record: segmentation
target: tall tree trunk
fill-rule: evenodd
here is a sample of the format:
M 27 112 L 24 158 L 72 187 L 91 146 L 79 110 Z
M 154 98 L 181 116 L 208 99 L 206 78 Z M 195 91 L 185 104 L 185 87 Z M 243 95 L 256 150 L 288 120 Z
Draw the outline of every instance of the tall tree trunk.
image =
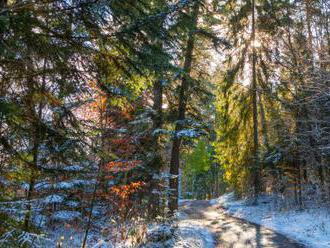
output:
M 312 23 L 311 17 L 312 19 L 311 8 L 311 1 L 309 0 L 305 0 L 305 6 L 306 20 L 307 30 L 307 34 L 308 50 L 310 54 L 312 69 L 313 67 L 314 61 L 313 56 L 314 58 L 313 51 L 313 42 L 312 25 L 311 21 Z
M 163 113 L 162 109 L 163 101 L 163 90 L 162 81 L 159 79 L 154 82 L 153 91 L 153 99 L 154 103 L 153 104 L 154 115 L 153 120 L 153 130 L 160 129 L 162 128 L 163 124 Z M 159 136 L 155 135 L 153 138 L 153 147 L 155 154 L 152 165 L 157 172 L 162 166 L 162 160 L 160 152 L 160 147 Z
M 39 147 L 43 140 L 41 127 L 42 121 L 42 115 L 43 109 L 45 105 L 41 100 L 37 106 L 39 111 L 35 112 L 35 106 L 33 101 L 31 101 L 30 106 L 30 112 L 33 117 L 34 115 L 35 121 L 34 126 L 35 128 L 33 134 L 33 144 L 32 153 L 33 159 L 30 178 L 29 184 L 29 188 L 27 194 L 26 201 L 27 199 L 27 208 L 26 213 L 24 217 L 24 230 L 28 232 L 30 227 L 29 226 L 30 219 L 32 210 L 32 206 L 29 202 L 32 198 L 34 190 L 35 181 L 37 176 L 38 167 Z M 32 96 L 35 90 L 36 90 L 34 84 L 36 84 L 33 78 L 31 76 L 30 80 L 31 84 L 30 92 Z M 46 79 L 45 74 L 42 79 L 41 86 L 41 92 L 45 91 L 46 83 Z M 44 61 L 43 69 L 45 72 L 47 64 L 47 60 Z M 31 67 L 32 63 L 28 66 Z M 31 69 L 33 68 L 28 68 Z
M 162 94 L 163 96 L 163 91 L 162 80 L 159 79 L 155 81 L 153 87 L 153 101 L 154 101 L 153 105 L 153 109 L 155 112 L 155 114 L 153 122 L 153 129 L 162 128 L 163 120 L 163 114 L 162 109 L 163 99 Z
M 298 176 L 298 200 L 299 208 L 303 209 L 302 208 L 303 203 L 302 198 L 302 169 L 300 163 L 298 162 L 297 168 L 298 172 L 297 170 Z
M 183 123 L 182 123 L 185 119 L 185 115 L 188 96 L 187 94 L 190 84 L 190 75 L 193 56 L 193 52 L 195 43 L 195 31 L 197 26 L 197 22 L 199 9 L 199 3 L 200 2 L 196 1 L 193 7 L 192 14 L 192 25 L 189 34 L 187 44 L 185 51 L 183 72 L 184 72 L 181 82 L 179 97 L 178 112 L 178 116 L 175 128 L 175 134 L 173 140 L 171 155 L 170 166 L 170 172 L 171 176 L 170 181 L 170 189 L 169 210 L 172 215 L 178 208 L 178 195 L 179 191 L 178 184 L 180 157 L 179 159 L 180 154 L 181 138 L 177 136 L 178 132 L 183 129 Z
M 154 82 L 153 89 L 153 108 L 154 112 L 153 121 L 153 130 L 161 129 L 163 125 L 163 113 L 162 109 L 163 101 L 163 90 L 162 81 L 159 79 Z M 150 178 L 149 206 L 150 205 L 149 211 L 150 211 L 149 217 L 154 218 L 159 215 L 161 215 L 161 205 L 160 192 L 162 191 L 160 187 L 160 183 L 159 179 Z M 159 173 L 161 168 L 163 165 L 163 161 L 161 153 L 161 149 L 160 138 L 158 135 L 153 135 L 152 139 L 153 139 L 152 143 L 153 145 L 152 150 L 154 154 L 151 162 L 152 172 L 155 173 Z
M 97 192 L 100 186 L 100 182 L 102 179 L 102 170 L 105 164 L 104 158 L 101 155 L 96 174 L 96 182 L 93 190 L 92 197 L 89 203 L 89 208 L 86 226 L 82 242 L 81 248 L 86 248 L 87 246 L 87 242 L 90 229 L 92 224 L 93 210 L 96 203 L 97 197 L 96 199 L 97 193 Z M 101 107 L 99 110 L 100 119 L 99 117 L 99 126 L 102 131 L 101 139 L 100 144 L 101 142 L 100 147 L 104 148 L 105 146 L 105 130 L 107 123 L 107 111 L 103 111 Z
M 267 126 L 265 113 L 264 108 L 264 106 L 262 100 L 261 95 L 259 95 L 259 101 L 260 115 L 262 131 L 263 142 L 268 152 L 270 148 L 269 145 L 268 130 Z
M 255 19 L 256 19 L 255 14 L 255 0 L 252 0 L 252 35 L 251 39 L 252 43 L 252 91 L 253 113 L 253 135 L 254 145 L 253 149 L 254 157 L 253 174 L 254 192 L 254 203 L 257 203 L 257 199 L 260 192 L 260 172 L 259 153 L 258 120 L 257 96 L 257 89 L 256 66 L 256 59 L 255 34 L 256 30 Z
M 92 195 L 92 198 L 89 204 L 89 208 L 87 221 L 85 230 L 82 243 L 81 248 L 86 248 L 87 246 L 87 242 L 88 236 L 92 223 L 93 210 L 96 203 L 97 189 L 98 191 L 100 178 L 102 167 L 104 166 L 103 159 L 101 159 L 99 163 L 97 174 L 96 183 L 95 183 Z
M 330 14 L 328 14 L 329 16 L 326 17 L 325 26 L 326 32 L 325 30 L 326 35 L 327 47 L 327 60 L 330 56 L 330 29 L 329 24 L 330 20 Z M 326 62 L 327 67 L 327 69 L 330 63 L 329 61 Z
M 41 138 L 40 121 L 41 123 L 43 105 L 41 102 L 39 105 L 37 124 L 36 122 L 35 126 L 36 126 L 33 136 L 34 134 L 33 145 L 32 153 L 33 159 L 33 168 L 31 168 L 31 173 L 30 177 L 29 186 L 26 199 L 28 203 L 26 213 L 24 219 L 24 230 L 28 232 L 29 230 L 29 221 L 31 216 L 32 206 L 29 202 L 32 198 L 32 194 L 33 194 L 37 171 L 38 169 L 38 165 L 39 149 L 41 141 Z

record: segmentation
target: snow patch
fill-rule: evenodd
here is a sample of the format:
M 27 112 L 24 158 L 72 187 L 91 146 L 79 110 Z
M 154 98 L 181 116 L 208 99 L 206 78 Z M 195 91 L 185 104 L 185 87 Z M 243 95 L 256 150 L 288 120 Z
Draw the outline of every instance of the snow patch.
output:
M 185 129 L 178 131 L 176 134 L 177 137 L 195 138 L 196 138 L 202 135 L 205 135 L 206 133 L 205 131 L 198 129 Z
M 55 188 L 58 189 L 63 189 L 65 190 L 73 188 L 75 186 L 72 182 L 68 182 L 62 181 L 64 182 L 60 182 L 55 185 Z
M 224 207 L 224 211 L 228 214 L 264 226 L 289 237 L 297 240 L 312 248 L 325 248 L 330 247 L 330 213 L 328 209 L 322 208 L 312 208 L 300 210 L 294 209 L 290 209 L 286 211 L 280 211 L 275 209 L 272 202 L 272 197 L 268 196 L 263 196 L 259 197 L 259 204 L 255 206 L 251 206 L 247 200 L 237 200 L 232 192 L 231 194 L 226 194 L 217 199 L 210 200 L 210 204 L 218 204 Z
M 64 170 L 73 172 L 74 171 L 80 171 L 84 169 L 82 166 L 76 165 L 70 165 L 72 166 L 68 166 L 62 169 Z
M 143 248 L 160 248 L 164 247 L 183 248 L 214 248 L 214 240 L 210 232 L 203 226 L 199 224 L 197 220 L 184 220 L 182 219 L 172 225 L 168 224 L 160 224 L 149 227 L 148 231 L 147 236 L 148 243 L 140 247 Z
M 93 185 L 96 183 L 96 180 L 88 180 L 75 179 L 68 181 L 64 181 L 56 183 L 54 186 L 57 189 L 67 190 L 70 189 L 77 187 Z
M 46 197 L 43 201 L 46 205 L 47 204 L 60 203 L 64 201 L 64 197 L 63 195 L 53 194 L 54 195 L 50 195 Z
M 32 221 L 35 226 L 40 227 L 44 227 L 46 224 L 48 220 L 48 218 L 44 215 L 40 214 L 36 214 L 38 215 L 33 216 Z
M 52 184 L 50 184 L 50 183 L 46 181 L 41 181 L 43 182 L 39 182 L 35 184 L 34 189 L 37 191 L 45 190 L 50 189 L 52 188 Z
M 21 188 L 25 190 L 29 190 L 30 184 L 25 182 L 21 184 Z
M 75 208 L 79 206 L 79 202 L 75 201 L 68 201 L 64 204 L 67 206 L 73 208 Z
M 155 129 L 152 133 L 153 136 L 159 136 L 163 134 L 165 135 L 166 134 L 170 134 L 171 132 L 171 131 L 164 129 Z
M 189 220 L 185 220 L 187 221 L 180 221 L 178 224 L 178 228 L 176 232 L 176 241 L 174 247 L 177 248 L 187 248 L 185 247 L 194 248 L 213 248 L 214 246 L 214 240 L 211 234 L 205 227 L 200 225 L 197 221 Z
M 61 221 L 71 221 L 73 220 L 81 217 L 81 213 L 77 211 L 73 211 L 63 210 L 62 211 L 58 211 L 53 214 L 51 218 L 54 220 Z

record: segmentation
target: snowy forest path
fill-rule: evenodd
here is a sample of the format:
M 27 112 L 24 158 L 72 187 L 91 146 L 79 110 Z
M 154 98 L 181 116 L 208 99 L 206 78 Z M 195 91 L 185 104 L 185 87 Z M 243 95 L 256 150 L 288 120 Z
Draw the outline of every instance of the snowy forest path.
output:
M 186 219 L 190 219 L 196 221 L 201 225 L 208 229 L 212 234 L 216 242 L 215 247 L 218 248 L 262 248 L 266 247 L 273 248 L 303 248 L 304 246 L 289 238 L 272 230 L 268 229 L 256 224 L 240 219 L 236 218 L 224 213 L 219 206 L 210 204 L 210 201 L 196 200 L 194 201 L 183 201 L 180 207 L 180 212 L 184 214 Z

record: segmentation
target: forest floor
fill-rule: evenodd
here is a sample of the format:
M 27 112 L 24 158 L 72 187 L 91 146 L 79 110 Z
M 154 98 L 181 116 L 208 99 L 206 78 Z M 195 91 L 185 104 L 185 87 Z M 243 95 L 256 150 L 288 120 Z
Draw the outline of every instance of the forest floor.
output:
M 180 210 L 182 221 L 186 222 L 191 222 L 191 224 L 198 223 L 198 226 L 206 228 L 212 236 L 215 242 L 213 247 L 220 248 L 241 248 L 239 247 L 245 248 L 254 247 L 258 248 L 267 247 L 272 248 L 272 247 L 301 248 L 304 246 L 285 236 L 274 231 L 253 223 L 240 219 L 231 216 L 222 211 L 219 205 L 212 204 L 210 201 L 194 200 L 196 201 L 183 201 L 181 204 L 181 210 Z
M 310 248 L 326 248 L 330 247 L 330 212 L 328 206 L 321 202 L 311 199 L 312 200 L 305 199 L 303 208 L 297 207 L 293 202 L 270 195 L 262 195 L 259 197 L 257 205 L 251 205 L 250 199 L 237 199 L 232 192 L 216 199 L 211 200 L 210 203 L 215 206 L 220 206 L 219 210 L 225 214 L 257 224 L 275 231 L 292 239 L 296 240 Z

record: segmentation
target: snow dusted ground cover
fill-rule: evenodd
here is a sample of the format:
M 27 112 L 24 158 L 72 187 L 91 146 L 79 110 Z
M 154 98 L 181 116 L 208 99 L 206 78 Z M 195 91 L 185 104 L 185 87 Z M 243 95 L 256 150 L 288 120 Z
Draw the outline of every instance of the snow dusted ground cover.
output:
M 171 224 L 164 224 L 152 226 L 148 229 L 147 238 L 148 242 L 139 248 L 162 248 L 166 247 L 177 248 L 213 248 L 215 242 L 211 233 L 197 220 L 187 219 L 185 215 L 179 212 L 178 216 L 178 220 Z
M 172 247 L 179 248 L 187 248 L 185 247 L 194 248 L 213 248 L 215 243 L 214 239 L 212 235 L 199 220 L 196 220 L 188 218 L 187 214 L 182 211 L 177 213 L 177 224 L 176 222 L 177 227 L 175 235 L 175 245 Z M 180 200 L 180 206 L 186 201 L 186 202 L 191 200 Z
M 237 200 L 232 192 L 221 196 L 220 198 L 211 200 L 211 204 L 219 204 L 224 208 L 224 212 L 235 217 L 241 218 L 266 227 L 299 241 L 308 247 L 319 248 L 323 248 L 330 247 L 330 212 L 328 209 L 315 207 L 302 210 L 292 209 L 281 211 L 274 209 L 271 197 L 267 196 L 260 197 L 258 205 L 252 206 L 245 200 Z
M 145 239 L 147 240 L 145 243 L 140 245 L 132 243 L 132 240 L 121 241 L 123 242 L 101 238 L 101 236 L 92 232 L 89 236 L 89 247 L 96 248 L 163 248 L 167 247 L 176 248 L 214 248 L 214 241 L 212 236 L 206 228 L 198 223 L 198 221 L 188 220 L 181 219 L 173 223 L 166 223 L 150 225 L 148 226 Z M 80 233 L 72 231 L 65 231 L 62 227 L 55 231 L 57 237 L 52 237 L 53 241 L 55 239 L 63 243 L 61 247 L 80 247 L 83 236 L 83 233 Z M 62 236 L 64 240 L 60 240 Z
M 159 224 L 149 225 L 146 237 L 147 242 L 139 248 L 162 248 L 166 247 L 177 248 L 211 248 L 215 247 L 215 241 L 212 234 L 205 227 L 199 220 L 191 219 L 184 211 L 180 211 L 176 213 L 176 217 L 173 222 L 169 223 L 165 223 Z M 190 200 L 180 200 L 180 204 L 183 204 L 185 202 L 189 204 Z

